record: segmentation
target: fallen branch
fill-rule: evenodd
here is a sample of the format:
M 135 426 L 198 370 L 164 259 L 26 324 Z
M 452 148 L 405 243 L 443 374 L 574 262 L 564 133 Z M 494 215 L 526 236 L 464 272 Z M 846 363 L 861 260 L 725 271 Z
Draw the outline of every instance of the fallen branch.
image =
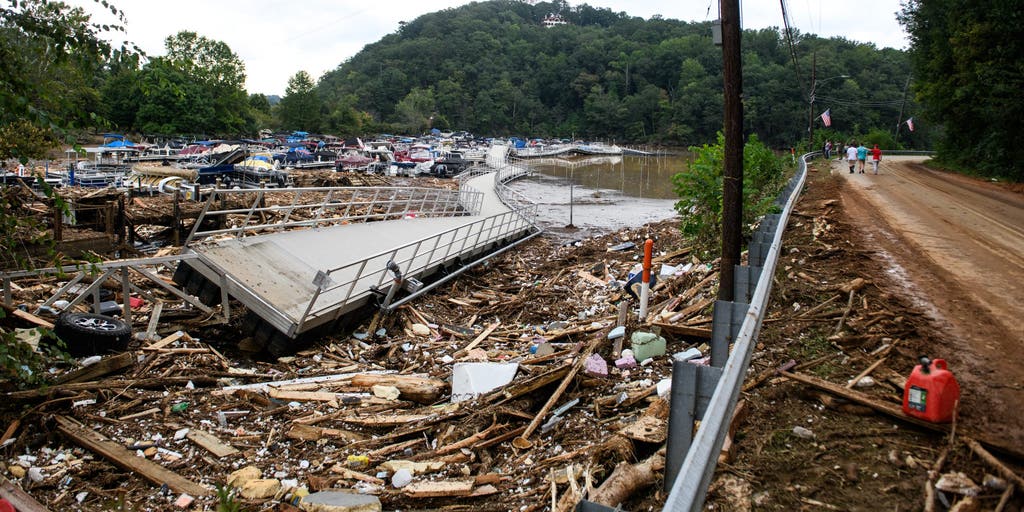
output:
M 1009 480 L 1013 481 L 1018 486 L 1024 487 L 1024 478 L 1018 475 L 1011 469 L 1005 465 L 985 449 L 975 440 L 964 436 L 963 440 L 971 449 L 979 457 Z

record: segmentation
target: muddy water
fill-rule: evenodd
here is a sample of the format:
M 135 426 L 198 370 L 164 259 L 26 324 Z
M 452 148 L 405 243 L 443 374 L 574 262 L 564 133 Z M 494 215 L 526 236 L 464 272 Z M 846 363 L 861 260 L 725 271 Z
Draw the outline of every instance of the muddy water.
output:
M 610 156 L 564 159 L 540 159 L 524 161 L 538 173 L 532 177 L 515 181 L 511 186 L 539 204 L 539 221 L 548 232 L 565 239 L 583 238 L 677 216 L 673 206 L 677 199 L 671 181 L 672 176 L 685 168 L 688 155 L 657 156 Z

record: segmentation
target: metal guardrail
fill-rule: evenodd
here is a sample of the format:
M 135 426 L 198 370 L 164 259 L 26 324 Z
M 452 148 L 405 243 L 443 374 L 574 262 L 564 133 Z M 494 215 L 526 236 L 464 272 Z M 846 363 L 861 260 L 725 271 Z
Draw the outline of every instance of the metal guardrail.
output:
M 479 213 L 484 194 L 468 186 L 455 190 L 419 187 L 328 187 L 244 190 L 236 189 L 216 189 L 209 196 L 184 245 L 197 239 L 220 235 L 242 237 L 258 233 L 300 228 L 313 228 L 345 223 L 400 219 L 410 215 L 421 217 L 445 217 L 475 215 Z M 217 217 L 236 224 L 218 229 L 200 230 L 204 220 L 211 217 Z M 271 193 L 278 197 L 292 195 L 288 204 L 265 205 L 267 193 Z M 221 206 L 240 202 L 249 206 L 232 208 Z
M 666 480 L 672 473 L 676 475 L 663 510 L 673 512 L 697 512 L 702 509 L 706 495 L 732 416 L 761 326 L 772 287 L 774 271 L 780 254 L 782 238 L 786 225 L 806 178 L 807 159 L 813 157 L 816 153 L 807 153 L 800 158 L 797 172 L 787 185 L 780 197 L 784 204 L 782 212 L 777 218 L 767 251 L 756 258 L 764 258 L 759 277 L 733 344 L 733 349 L 721 370 L 721 375 L 705 410 L 699 427 L 677 473 L 671 465 L 671 457 L 666 465 Z M 749 257 L 754 258 L 755 248 L 752 242 Z
M 509 211 L 490 216 L 413 241 L 407 244 L 371 255 L 359 261 L 318 272 L 314 282 L 317 288 L 296 328 L 299 333 L 307 323 L 317 322 L 319 316 L 337 313 L 339 304 L 348 303 L 354 296 L 365 294 L 368 289 L 382 287 L 390 278 L 387 262 L 394 262 L 405 276 L 440 266 L 466 255 L 475 255 L 524 235 L 534 235 L 542 231 L 536 225 L 537 205 L 524 196 L 507 187 L 505 183 L 530 173 L 529 168 L 509 164 L 505 162 L 494 171 L 471 170 L 459 175 L 460 189 L 472 189 L 469 180 L 488 173 L 494 173 L 495 191 L 501 201 L 508 207 Z M 316 306 L 323 296 L 332 296 L 326 305 Z M 498 164 L 498 160 L 490 159 L 488 166 Z

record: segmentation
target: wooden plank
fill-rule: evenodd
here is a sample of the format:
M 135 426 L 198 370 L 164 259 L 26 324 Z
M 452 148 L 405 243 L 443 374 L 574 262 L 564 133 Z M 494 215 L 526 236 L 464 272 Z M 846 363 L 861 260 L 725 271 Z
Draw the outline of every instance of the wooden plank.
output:
M 405 487 L 403 491 L 408 497 L 413 498 L 450 497 L 467 496 L 472 493 L 474 482 L 471 478 L 467 480 L 456 480 L 434 481 L 414 482 Z
M 433 414 L 422 414 L 420 415 L 409 414 L 405 415 L 388 415 L 382 416 L 360 417 L 350 416 L 339 419 L 346 423 L 368 426 L 398 426 L 416 422 L 433 417 Z
M 0 498 L 6 499 L 18 512 L 49 512 L 48 508 L 38 502 L 19 486 L 10 481 L 5 476 L 0 476 Z
M 236 455 L 240 453 L 237 449 L 223 442 L 213 434 L 202 430 L 191 430 L 187 433 L 186 437 L 201 447 L 212 453 L 219 458 L 229 456 Z
M 123 421 L 142 417 L 158 413 L 161 409 L 158 407 L 154 407 L 140 412 L 131 414 L 118 418 L 118 420 Z
M 10 310 L 13 316 L 20 318 L 36 325 L 50 329 L 54 329 L 54 324 L 44 319 L 30 313 L 29 313 L 16 308 Z
M 143 347 L 143 350 L 155 350 L 166 347 L 168 345 L 184 337 L 185 333 L 182 331 L 177 331 L 169 335 L 160 340 L 145 347 Z
M 463 348 L 456 352 L 453 357 L 458 358 L 463 356 L 473 349 L 489 336 L 497 327 L 501 325 L 501 321 L 499 320 L 490 325 L 473 340 Z
M 661 419 L 653 416 L 642 416 L 636 421 L 619 431 L 619 434 L 631 439 L 648 443 L 659 444 L 664 442 L 667 438 L 667 421 Z
M 854 378 L 849 381 L 845 387 L 848 389 L 853 389 L 859 381 L 868 375 L 881 365 L 888 358 L 882 357 L 859 374 Z
M 711 339 L 711 329 L 700 328 L 661 322 L 652 322 L 652 326 L 660 327 L 663 331 L 674 334 L 706 341 Z
M 123 369 L 133 365 L 136 361 L 136 355 L 132 352 L 126 352 L 113 356 L 104 358 L 96 363 L 73 371 L 63 375 L 57 381 L 58 384 L 89 381 Z
M 90 429 L 70 418 L 58 414 L 55 419 L 61 432 L 83 447 L 94 452 L 118 466 L 130 472 L 136 473 L 158 486 L 166 484 L 170 489 L 180 493 L 186 493 L 196 496 L 212 495 L 212 490 L 188 479 L 152 461 L 139 457 L 119 444 L 110 440 L 101 434 Z

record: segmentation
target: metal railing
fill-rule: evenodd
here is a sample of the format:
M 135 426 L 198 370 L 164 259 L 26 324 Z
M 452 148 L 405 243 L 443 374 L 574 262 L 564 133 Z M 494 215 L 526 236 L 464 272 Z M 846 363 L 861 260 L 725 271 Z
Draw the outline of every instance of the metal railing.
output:
M 302 332 L 306 324 L 317 323 L 326 315 L 337 315 L 342 312 L 340 306 L 354 299 L 369 294 L 369 290 L 382 288 L 389 279 L 388 262 L 394 262 L 404 276 L 416 275 L 466 257 L 476 255 L 525 235 L 537 234 L 542 230 L 536 225 L 537 205 L 524 196 L 506 187 L 507 182 L 531 173 L 526 167 L 504 163 L 495 171 L 470 170 L 458 177 L 462 190 L 475 190 L 468 184 L 471 179 L 493 172 L 495 192 L 509 210 L 502 213 L 482 218 L 463 225 L 424 237 L 404 245 L 368 256 L 360 261 L 320 271 L 314 279 L 315 291 L 296 327 L 295 332 Z M 488 165 L 498 163 L 492 159 Z
M 760 275 L 752 295 L 742 323 L 735 338 L 732 351 L 722 369 L 720 377 L 701 420 L 700 426 L 691 443 L 673 484 L 663 510 L 675 512 L 687 511 L 696 512 L 701 510 L 733 413 L 760 329 L 770 295 L 774 272 L 779 257 L 784 230 L 806 177 L 806 160 L 815 154 L 809 152 L 800 158 L 797 173 L 790 181 L 780 199 L 785 201 L 762 265 Z M 675 473 L 674 468 L 666 467 L 666 474 Z
M 210 194 L 185 243 L 187 245 L 194 240 L 221 235 L 236 237 L 289 229 L 314 228 L 347 223 L 400 219 L 408 216 L 427 217 L 445 217 L 474 215 L 479 213 L 484 194 L 467 186 L 456 190 L 419 187 L 328 187 L 244 190 L 230 189 L 216 189 Z M 225 227 L 200 230 L 207 218 L 219 218 Z M 267 194 L 272 194 L 278 204 L 267 205 Z

